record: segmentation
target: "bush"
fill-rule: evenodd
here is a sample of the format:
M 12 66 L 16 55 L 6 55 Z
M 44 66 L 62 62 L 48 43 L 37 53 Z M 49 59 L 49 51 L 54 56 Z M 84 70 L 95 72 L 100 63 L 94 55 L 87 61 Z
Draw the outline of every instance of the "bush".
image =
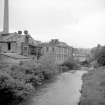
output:
M 0 97 L 1 98 L 0 102 L 1 102 L 0 104 L 3 105 L 10 105 L 15 102 L 18 104 L 20 101 L 25 100 L 25 98 L 29 96 L 30 95 L 35 91 L 35 89 L 31 84 L 30 82 L 30 84 L 26 83 L 26 78 L 27 80 L 26 76 L 21 72 L 16 70 L 18 70 L 18 68 L 13 69 L 15 70 L 9 68 L 9 65 L 8 68 L 6 68 L 2 70 L 0 70 L 0 91 L 2 91 L 1 96 L 3 97 Z M 7 99 L 8 97 L 8 101 Z M 4 101 L 5 100 L 7 101 Z
M 94 60 L 96 60 L 99 65 L 104 66 L 105 66 L 105 47 L 101 47 L 100 49 L 96 48 L 98 49 L 94 52 Z
M 90 61 L 84 60 L 86 61 L 81 62 L 81 65 L 87 67 L 91 66 L 90 65 Z
M 69 68 L 67 66 L 61 65 L 59 66 L 60 72 L 65 72 L 69 71 Z
M 55 60 L 53 56 L 47 55 L 46 55 L 42 57 L 39 62 L 40 63 L 40 67 L 39 65 L 38 70 L 42 72 L 45 79 L 48 80 L 54 77 L 54 75 L 58 73 L 59 72 L 57 68 L 57 65 L 55 64 Z
M 78 69 L 79 67 L 79 62 L 78 62 L 72 58 L 70 58 L 67 60 L 61 65 L 64 69 L 63 68 L 64 72 L 66 70 L 67 72 L 67 68 L 69 70 Z
M 1 93 L 0 98 L 1 98 L 0 100 L 0 104 L 3 105 L 12 105 L 12 103 L 14 103 L 13 105 L 17 105 L 18 103 L 23 101 L 25 100 L 35 92 L 36 88 L 37 87 L 42 84 L 45 80 L 49 80 L 53 78 L 55 75 L 56 74 L 58 73 L 57 69 L 57 65 L 54 63 L 53 59 L 50 58 L 52 57 L 46 56 L 44 57 L 40 60 L 38 65 L 35 65 L 24 63 L 20 65 L 16 64 L 17 65 L 0 64 L 0 93 L 1 91 L 4 93 Z M 7 99 L 8 97 L 8 101 Z M 4 101 L 5 100 L 7 101 Z
M 100 54 L 100 55 L 97 60 L 97 61 L 101 66 L 105 66 L 105 51 L 101 53 Z

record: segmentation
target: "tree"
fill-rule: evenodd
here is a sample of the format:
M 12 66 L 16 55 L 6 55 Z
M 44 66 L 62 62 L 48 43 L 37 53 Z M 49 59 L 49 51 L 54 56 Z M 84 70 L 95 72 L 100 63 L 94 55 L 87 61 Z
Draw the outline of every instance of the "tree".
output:
M 56 66 L 55 60 L 53 56 L 54 55 L 48 55 L 50 54 L 42 56 L 42 58 L 40 58 L 39 63 L 40 63 L 39 70 L 42 71 L 42 72 L 46 79 L 48 79 L 52 78 L 55 74 L 59 72 L 57 69 L 57 64 Z
M 65 61 L 61 66 L 64 67 L 68 68 L 68 70 L 77 69 L 79 68 L 79 62 L 73 59 L 73 57 L 71 57 Z
M 101 47 L 103 46 L 99 47 L 96 47 L 96 48 L 92 50 L 92 54 L 93 60 L 96 60 L 98 64 L 104 66 L 105 64 L 105 46 Z
M 100 65 L 105 66 L 105 47 L 103 47 L 99 53 L 97 57 L 97 61 Z

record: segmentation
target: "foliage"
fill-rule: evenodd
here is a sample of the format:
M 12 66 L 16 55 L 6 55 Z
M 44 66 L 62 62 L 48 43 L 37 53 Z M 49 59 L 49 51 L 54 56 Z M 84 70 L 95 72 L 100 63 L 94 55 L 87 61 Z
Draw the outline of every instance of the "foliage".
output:
M 99 64 L 105 66 L 105 47 L 103 47 L 98 56 L 97 61 Z
M 10 103 L 10 99 L 11 98 L 12 103 L 13 102 L 17 101 L 17 99 L 21 100 L 26 98 L 26 96 L 29 96 L 34 90 L 35 92 L 35 88 L 30 84 L 32 83 L 26 83 L 27 78 L 27 74 L 26 76 L 25 73 L 21 71 L 22 69 L 19 71 L 18 66 L 8 66 L 8 68 L 4 68 L 0 70 L 0 91 L 4 92 L 2 95 L 3 98 L 1 98 L 0 105 L 2 102 L 2 105 L 4 104 L 4 105 L 8 103 L 8 104 L 12 104 Z M 10 96 L 9 99 L 9 100 L 4 99 L 6 98 L 6 95 L 7 97 L 9 92 L 11 95 L 11 97 Z M 12 98 L 15 98 L 14 101 Z M 2 100 L 7 100 L 5 101 Z
M 82 66 L 89 67 L 90 65 L 90 61 L 86 60 L 80 63 Z
M 104 66 L 105 66 L 105 46 L 103 47 L 97 48 L 93 51 L 92 52 L 94 60 L 96 60 L 99 65 Z
M 0 103 L 2 105 L 12 105 L 12 103 L 16 103 L 14 104 L 16 105 L 21 101 L 25 100 L 35 92 L 36 88 L 37 87 L 41 85 L 45 80 L 49 80 L 53 78 L 56 73 L 57 75 L 57 67 L 53 60 L 52 61 L 51 57 L 46 57 L 46 56 L 44 57 L 40 60 L 38 65 L 34 65 L 26 63 L 25 63 L 18 65 L 19 64 L 14 65 L 4 64 L 0 64 L 0 93 L 1 93 L 0 97 L 1 98 Z M 1 91 L 3 92 L 2 94 Z M 9 95 L 10 93 L 10 97 Z M 6 97 L 7 96 L 9 97 Z
M 76 69 L 80 68 L 79 67 L 79 62 L 73 59 L 74 58 L 70 58 L 64 62 L 61 66 L 63 67 L 63 71 L 71 70 Z
M 57 65 L 55 64 L 55 60 L 53 56 L 49 55 L 46 55 L 42 57 L 39 62 L 40 62 L 40 66 L 37 68 L 41 71 L 42 71 L 43 74 L 45 79 L 49 79 L 53 77 L 53 76 L 59 72 L 57 68 Z

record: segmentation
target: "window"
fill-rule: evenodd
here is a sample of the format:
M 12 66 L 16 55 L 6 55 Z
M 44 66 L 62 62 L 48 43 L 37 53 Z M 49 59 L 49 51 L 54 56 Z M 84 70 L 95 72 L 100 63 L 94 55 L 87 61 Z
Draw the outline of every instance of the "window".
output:
M 8 42 L 8 50 L 11 50 L 11 44 L 12 43 Z
M 52 49 L 53 53 L 55 49 L 53 47 Z
M 47 46 L 46 48 L 46 52 L 48 52 L 49 48 Z
M 28 51 L 28 47 L 24 47 L 23 49 L 25 53 L 26 52 Z

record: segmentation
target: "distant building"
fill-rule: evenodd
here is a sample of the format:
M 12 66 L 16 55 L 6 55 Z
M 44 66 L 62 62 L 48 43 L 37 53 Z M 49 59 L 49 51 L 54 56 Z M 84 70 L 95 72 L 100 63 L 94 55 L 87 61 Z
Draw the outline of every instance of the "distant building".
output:
M 19 55 L 23 56 L 30 57 L 32 58 L 33 56 L 36 57 L 37 60 L 37 56 L 39 56 L 40 47 L 37 45 L 41 43 L 41 42 L 35 40 L 29 35 L 27 31 L 24 31 L 24 35 L 21 34 L 23 33 L 14 33 L 4 34 L 6 35 L 2 34 L 0 36 L 0 50 L 1 54 L 5 53 L 6 56 L 6 54 L 8 55 L 9 53 L 9 56 L 12 54 L 16 56 L 17 54 L 17 56 Z
M 59 64 L 61 64 L 62 63 L 70 57 L 72 56 L 72 50 L 73 48 L 69 46 L 65 43 L 63 42 L 61 42 L 57 39 L 53 39 L 55 40 L 52 40 L 48 43 L 42 43 L 41 45 L 42 49 L 41 52 L 43 56 L 45 55 L 49 55 L 53 57 L 54 58 L 56 63 Z
M 83 62 L 87 60 L 89 60 L 90 54 L 90 49 L 80 48 L 74 48 L 73 51 L 73 55 L 74 59 L 78 61 Z
M 3 25 L 3 30 L 4 31 L 0 32 L 0 61 L 5 61 L 11 63 L 17 61 L 15 62 L 23 61 L 27 61 L 32 59 L 33 57 L 31 56 L 34 56 L 34 58 L 37 57 L 40 47 L 39 49 L 37 45 L 41 42 L 39 42 L 34 40 L 28 33 L 28 31 L 24 31 L 24 35 L 22 35 L 22 31 L 18 31 L 18 33 L 9 33 L 9 0 L 4 0 L 4 10 Z
M 28 31 L 24 31 L 24 35 L 23 36 L 22 31 L 19 31 L 15 33 L 9 33 L 9 0 L 4 0 L 4 17 L 3 30 L 4 31 L 0 32 L 0 59 L 5 60 L 3 61 L 7 61 L 11 63 L 17 61 L 15 62 L 24 61 L 32 60 L 32 59 L 34 60 L 32 61 L 40 59 L 40 57 L 45 55 L 48 54 L 54 57 L 55 58 L 55 62 L 60 64 L 61 63 L 62 63 L 67 59 L 72 56 L 72 47 L 68 46 L 66 43 L 60 42 L 56 39 L 51 41 L 52 42 L 46 43 L 42 43 L 41 45 L 41 42 L 34 40 L 28 33 Z
M 9 33 L 8 35 L 2 36 L 1 35 L 0 44 L 0 48 L 1 52 L 8 53 L 16 53 L 27 56 L 32 55 L 33 55 L 35 51 L 37 48 L 38 44 L 40 44 L 40 42 L 39 41 L 35 41 L 30 35 L 26 34 L 27 35 L 23 35 L 16 33 Z

